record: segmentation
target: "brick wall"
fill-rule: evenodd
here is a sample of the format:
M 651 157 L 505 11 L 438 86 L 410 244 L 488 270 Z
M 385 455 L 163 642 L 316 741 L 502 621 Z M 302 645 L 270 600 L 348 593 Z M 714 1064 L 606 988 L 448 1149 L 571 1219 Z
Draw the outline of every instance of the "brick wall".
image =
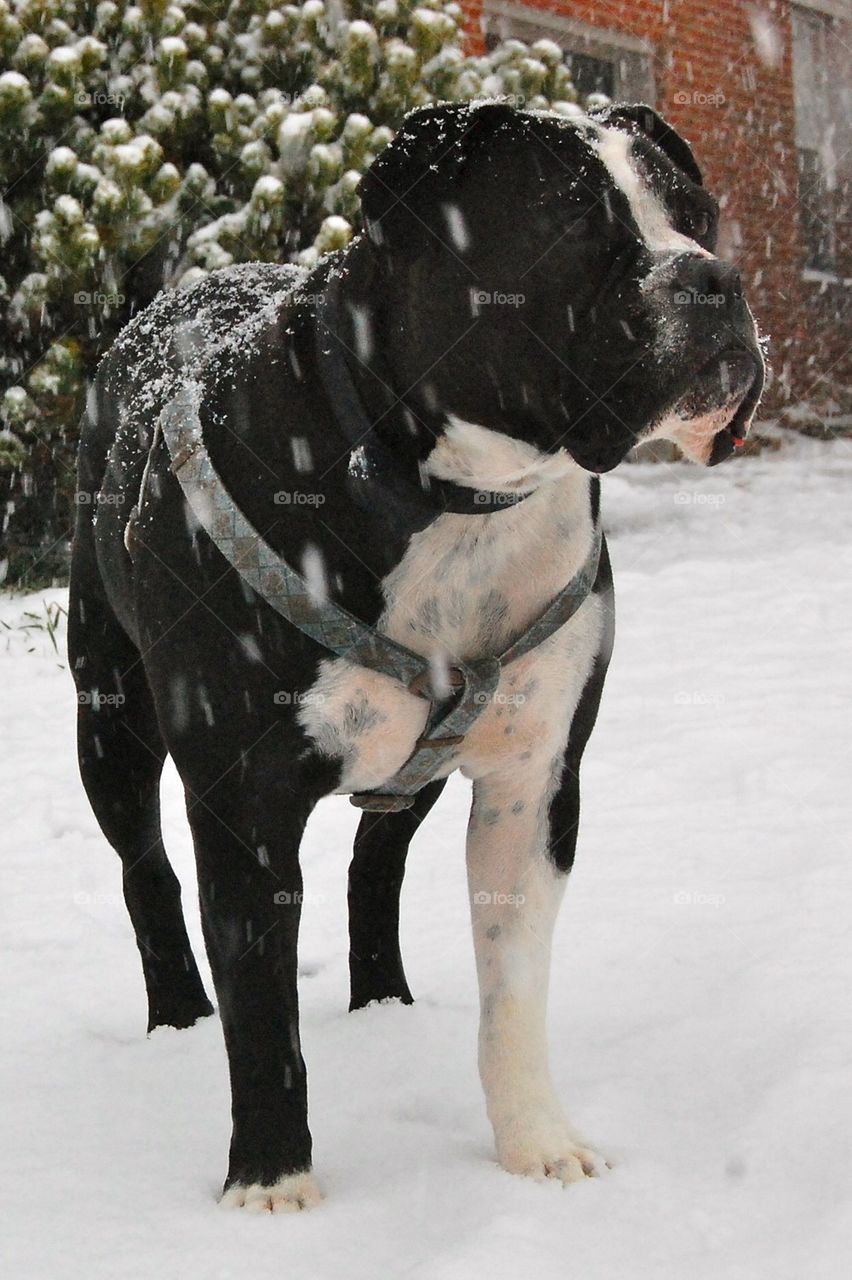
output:
M 790 0 L 765 0 L 763 23 L 755 32 L 749 18 L 755 7 L 740 0 L 536 0 L 524 0 L 528 11 L 545 10 L 600 28 L 642 37 L 652 45 L 658 109 L 693 143 L 709 188 L 724 201 L 721 252 L 739 262 L 761 328 L 770 334 L 773 373 L 767 400 L 769 407 L 819 397 L 819 378 L 824 375 L 848 386 L 852 381 L 850 362 L 852 289 L 842 282 L 809 281 L 804 278 L 805 253 L 799 218 L 792 61 Z M 838 221 L 837 275 L 852 277 L 849 223 Z M 482 0 L 466 0 L 472 49 L 481 47 Z M 838 205 L 847 198 L 850 169 L 849 154 L 841 158 Z M 841 73 L 848 74 L 848 59 L 840 59 Z

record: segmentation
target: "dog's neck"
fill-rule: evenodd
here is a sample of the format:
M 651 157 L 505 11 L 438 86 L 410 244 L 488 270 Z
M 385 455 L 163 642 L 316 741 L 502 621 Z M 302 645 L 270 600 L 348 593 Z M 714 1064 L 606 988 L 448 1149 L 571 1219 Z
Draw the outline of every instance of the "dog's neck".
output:
M 447 426 L 426 460 L 425 469 L 429 475 L 464 485 L 475 486 L 497 492 L 535 491 L 542 486 L 572 475 L 590 477 L 563 450 L 551 455 L 544 454 L 530 444 L 480 425 L 449 415 Z
M 324 304 L 320 308 L 318 321 L 321 339 L 326 326 L 332 327 L 339 344 L 337 355 L 346 365 L 346 378 L 359 404 L 353 418 L 361 421 L 386 457 L 396 459 L 397 465 L 423 477 L 425 485 L 444 482 L 481 495 L 504 495 L 507 507 L 520 496 L 576 471 L 588 477 L 563 449 L 555 454 L 542 453 L 537 447 L 480 421 L 469 422 L 444 409 L 438 402 L 432 407 L 412 403 L 408 388 L 398 388 L 395 373 L 382 353 L 388 345 L 391 324 L 399 322 L 388 302 L 371 248 L 364 241 L 356 240 L 326 275 Z
M 331 313 L 334 331 L 343 348 L 347 370 L 369 421 L 374 424 L 377 437 L 400 457 L 418 463 L 426 458 L 443 431 L 444 419 L 442 413 L 412 402 L 410 387 L 399 385 L 396 373 L 385 354 L 391 338 L 391 327 L 401 323 L 391 292 L 390 298 L 370 246 L 357 237 L 325 276 L 325 303 L 320 316 Z

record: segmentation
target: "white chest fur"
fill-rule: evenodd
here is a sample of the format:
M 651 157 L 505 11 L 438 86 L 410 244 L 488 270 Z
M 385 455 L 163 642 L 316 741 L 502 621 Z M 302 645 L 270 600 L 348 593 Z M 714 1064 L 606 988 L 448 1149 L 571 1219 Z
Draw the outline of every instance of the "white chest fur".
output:
M 495 451 L 492 432 L 457 423 L 429 460 L 432 473 L 486 487 L 538 487 L 522 504 L 488 515 L 444 515 L 413 537 L 404 558 L 382 584 L 386 605 L 378 628 L 407 647 L 432 659 L 437 669 L 461 659 L 499 655 L 523 632 L 578 570 L 589 551 L 593 533 L 588 492 L 590 477 L 563 456 L 543 461 L 526 446 Z M 459 768 L 470 778 L 505 768 L 538 768 L 552 760 L 564 744 L 576 704 L 601 641 L 601 601 L 591 596 L 571 621 L 532 652 L 506 667 L 494 696 L 444 772 Z M 342 792 L 377 788 L 406 761 L 426 723 L 427 705 L 392 679 L 336 659 L 326 661 L 298 716 L 323 753 L 343 760 Z M 487 465 L 482 454 L 483 437 L 492 437 Z

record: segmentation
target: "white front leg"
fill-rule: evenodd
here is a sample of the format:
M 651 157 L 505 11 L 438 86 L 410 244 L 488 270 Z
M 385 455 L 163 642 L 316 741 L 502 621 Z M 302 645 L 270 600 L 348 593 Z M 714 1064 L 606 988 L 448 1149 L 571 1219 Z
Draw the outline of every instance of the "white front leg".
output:
M 533 778 L 492 774 L 476 782 L 467 843 L 467 864 L 480 1001 L 479 1068 L 500 1163 L 507 1171 L 540 1179 L 553 1176 L 566 1184 L 595 1173 L 603 1162 L 571 1126 L 555 1094 L 549 1067 L 546 1034 L 546 1012 L 552 935 L 566 877 L 555 869 L 547 854 L 547 814 L 550 770 L 546 767 Z

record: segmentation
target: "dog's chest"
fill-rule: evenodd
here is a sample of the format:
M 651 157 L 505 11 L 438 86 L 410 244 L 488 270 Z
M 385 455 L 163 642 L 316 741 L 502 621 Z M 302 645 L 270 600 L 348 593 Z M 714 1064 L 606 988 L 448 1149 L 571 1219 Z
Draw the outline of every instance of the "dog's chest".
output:
M 487 516 L 443 516 L 412 539 L 404 558 L 382 583 L 386 604 L 378 630 L 431 660 L 437 673 L 453 662 L 500 655 L 533 622 L 582 565 L 593 537 L 587 477 L 572 475 L 543 487 L 517 507 Z M 528 654 L 505 667 L 498 688 L 444 772 L 458 767 L 471 776 L 553 755 L 564 741 L 575 703 L 598 646 L 600 632 L 597 602 L 590 598 L 569 624 Z M 305 697 L 298 717 L 321 751 L 342 760 L 341 791 L 373 789 L 393 775 L 407 759 L 426 724 L 427 704 L 392 679 L 336 659 L 323 662 L 320 676 Z

